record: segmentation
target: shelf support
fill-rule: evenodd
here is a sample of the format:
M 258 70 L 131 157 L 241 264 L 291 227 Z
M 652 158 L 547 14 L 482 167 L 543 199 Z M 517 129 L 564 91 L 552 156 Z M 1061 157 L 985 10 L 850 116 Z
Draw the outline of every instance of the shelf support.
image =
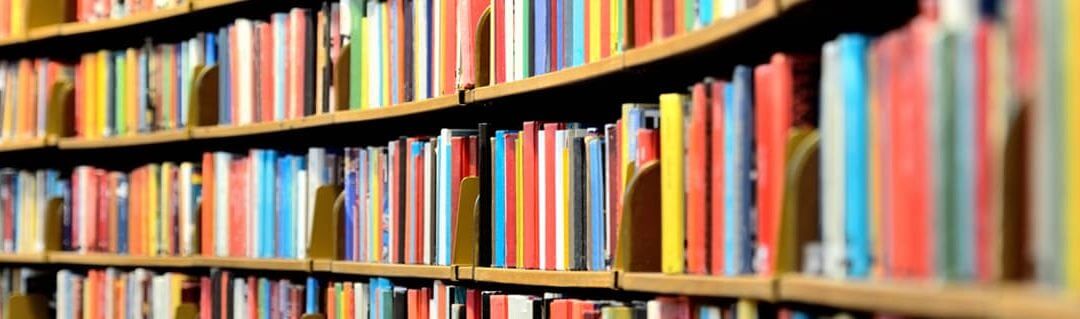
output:
M 17 294 L 10 297 L 7 301 L 7 306 L 5 309 L 4 318 L 37 319 L 48 319 L 48 305 L 45 297 L 37 294 Z
M 624 272 L 659 272 L 661 259 L 660 197 L 660 164 L 658 160 L 645 163 L 642 167 L 629 181 L 623 202 L 623 210 L 619 228 L 618 244 L 616 248 L 615 269 Z
M 475 176 L 471 176 L 463 179 L 460 183 L 458 205 L 458 215 L 456 224 L 454 226 L 455 235 L 452 247 L 452 264 L 458 266 L 469 266 L 475 264 L 476 248 L 476 240 L 475 219 L 478 213 L 477 208 L 477 202 L 479 199 L 479 178 Z
M 198 316 L 198 310 L 196 305 L 192 303 L 183 303 L 175 309 L 174 318 L 177 319 L 196 319 Z
M 494 34 L 491 21 L 492 17 L 492 7 L 488 5 L 483 12 L 479 20 L 476 32 L 474 52 L 475 80 L 474 87 L 481 87 L 490 85 L 493 78 L 492 73 L 494 61 L 493 60 L 494 55 L 492 52 L 493 48 L 492 41 Z
M 349 102 L 350 96 L 350 66 L 351 60 L 350 48 L 351 44 L 345 44 L 342 48 L 333 67 L 333 81 L 335 100 L 334 110 L 339 111 L 348 110 L 350 106 Z
M 344 204 L 344 194 L 340 185 L 325 185 L 318 188 L 316 192 L 314 213 L 311 221 L 312 231 L 309 238 L 308 258 L 317 259 L 339 260 L 342 256 L 342 245 L 338 235 L 343 233 L 341 229 L 342 225 L 341 221 Z
M 192 81 L 189 93 L 189 100 L 192 104 L 188 111 L 187 127 L 212 126 L 218 123 L 219 74 L 218 65 L 204 66 L 199 65 L 195 69 L 195 75 Z
M 64 79 L 56 82 L 51 86 L 48 104 L 46 127 L 46 133 L 48 138 L 54 140 L 75 135 L 74 128 L 74 87 L 70 80 Z

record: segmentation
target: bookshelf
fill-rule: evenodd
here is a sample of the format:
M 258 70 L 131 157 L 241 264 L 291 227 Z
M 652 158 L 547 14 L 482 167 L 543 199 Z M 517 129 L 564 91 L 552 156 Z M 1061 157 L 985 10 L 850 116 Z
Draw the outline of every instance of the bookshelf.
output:
M 319 256 L 309 259 L 272 259 L 205 257 L 166 257 L 130 256 L 94 253 L 84 254 L 51 251 L 37 254 L 0 254 L 0 264 L 23 265 L 74 265 L 104 267 L 184 268 L 196 271 L 214 268 L 303 273 L 319 273 L 337 276 L 386 277 L 547 288 L 582 288 L 668 295 L 745 299 L 932 317 L 1080 317 L 1080 304 L 1076 296 L 1056 294 L 1035 288 L 992 285 L 962 285 L 920 282 L 832 280 L 798 275 L 783 275 L 776 277 L 731 277 L 665 274 L 631 267 L 609 271 L 560 271 L 479 267 L 465 262 L 449 266 L 389 264 L 341 261 L 339 256 Z M 372 109 L 338 111 L 285 121 L 255 123 L 241 126 L 193 125 L 183 129 L 92 139 L 77 139 L 60 133 L 41 138 L 21 139 L 0 143 L 0 154 L 39 149 L 84 150 L 146 146 L 204 140 L 231 140 L 258 135 L 287 134 L 294 130 L 350 125 L 361 127 L 366 123 L 492 103 L 497 100 L 541 94 L 583 82 L 631 74 L 640 69 L 702 51 L 787 15 L 789 9 L 824 0 L 766 0 L 734 17 L 696 31 L 672 37 L 583 65 L 511 82 L 479 87 L 432 98 Z M 97 23 L 65 23 L 40 26 L 30 29 L 26 35 L 0 40 L 0 48 L 22 43 L 72 37 L 93 38 L 96 34 L 177 18 L 188 14 L 225 8 L 247 2 L 242 0 L 193 0 L 177 8 Z M 205 105 L 201 111 L 216 111 L 216 105 Z

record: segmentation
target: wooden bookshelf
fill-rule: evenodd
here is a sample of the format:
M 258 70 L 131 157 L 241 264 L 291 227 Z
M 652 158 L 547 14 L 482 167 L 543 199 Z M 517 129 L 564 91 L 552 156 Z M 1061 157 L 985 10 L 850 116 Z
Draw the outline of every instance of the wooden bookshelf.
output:
M 461 102 L 457 94 L 452 94 L 416 101 L 408 102 L 396 105 L 369 109 L 341 111 L 334 113 L 334 123 L 349 123 L 391 118 L 433 111 L 461 106 Z
M 742 277 L 707 276 L 687 275 L 673 275 L 658 273 L 618 273 L 618 285 L 620 289 L 631 291 L 667 294 L 751 299 L 769 301 L 778 301 L 777 282 L 776 278 L 754 277 L 750 276 Z
M 47 263 L 47 254 L 43 253 L 2 253 L 0 256 L 0 264 L 42 264 Z
M 473 274 L 475 281 L 484 282 L 519 285 L 553 287 L 598 288 L 615 289 L 616 275 L 614 271 L 557 271 L 522 269 L 475 267 Z
M 476 88 L 465 93 L 467 104 L 527 93 L 545 90 L 551 88 L 567 85 L 615 73 L 623 69 L 623 55 L 616 54 L 595 62 L 530 77 L 520 80 Z
M 462 281 L 470 281 L 474 280 L 474 267 L 472 266 L 460 265 L 455 267 L 455 280 Z
M 93 138 L 61 138 L 58 143 L 59 149 L 95 149 L 145 145 L 169 143 L 183 141 L 190 138 L 191 134 L 190 129 L 174 129 L 147 133 L 131 134 L 111 137 Z
M 331 271 L 336 274 L 388 277 L 411 278 L 418 278 L 442 280 L 453 280 L 455 275 L 453 266 L 420 265 L 384 264 L 376 263 L 337 261 L 331 262 Z
M 200 257 L 195 259 L 198 266 L 217 268 L 241 269 L 256 270 L 283 271 L 304 272 L 311 272 L 312 268 L 312 262 L 308 259 L 290 259 L 268 258 L 247 258 L 225 257 Z
M 731 18 L 718 21 L 701 29 L 653 42 L 645 46 L 628 50 L 624 54 L 624 67 L 629 68 L 652 63 L 690 52 L 702 49 L 710 45 L 723 41 L 777 16 L 780 11 L 775 1 L 760 1 L 757 5 L 738 14 Z
M 999 290 L 999 292 L 991 302 L 994 307 L 994 317 L 1001 318 L 1080 318 L 1080 296 L 1073 294 L 1061 294 L 1040 289 L 1036 287 L 1007 287 Z
M 85 253 L 63 252 L 54 252 L 48 254 L 48 262 L 52 264 L 80 265 L 110 267 L 112 266 L 129 267 L 161 267 L 184 268 L 197 266 L 195 258 L 185 257 L 163 256 L 133 256 L 103 253 Z
M 324 126 L 332 124 L 334 119 L 335 113 L 323 113 L 287 121 L 282 124 L 291 129 Z
M 26 41 L 26 37 L 17 35 L 12 35 L 5 38 L 0 39 L 0 46 L 7 46 L 16 44 L 21 43 Z
M 29 30 L 27 35 L 25 39 L 26 42 L 40 40 L 48 38 L 60 36 L 61 34 L 61 25 L 58 24 L 54 25 L 49 25 L 33 28 Z
M 778 0 L 779 2 L 780 9 L 787 9 L 794 6 L 807 2 L 807 0 Z
M 171 8 L 131 15 L 120 19 L 110 19 L 90 23 L 84 22 L 71 22 L 65 23 L 59 26 L 61 36 L 68 36 L 99 32 L 115 29 L 125 28 L 147 23 L 178 17 L 191 11 L 191 5 L 189 1 Z
M 263 122 L 240 125 L 225 125 L 202 127 L 197 127 L 192 130 L 192 137 L 195 139 L 207 139 L 246 136 L 251 135 L 265 134 L 289 130 L 291 128 L 283 121 L 276 121 L 272 122 Z
M 332 272 L 332 265 L 333 261 L 325 259 L 312 259 L 312 272 Z
M 191 0 L 191 6 L 193 11 L 210 9 L 213 8 L 235 4 L 242 3 L 249 0 Z
M 954 286 L 932 283 L 896 282 L 864 281 L 860 282 L 834 280 L 793 275 L 781 277 L 779 287 L 780 299 L 784 301 L 826 306 L 847 309 L 926 317 L 993 317 L 991 301 L 994 295 L 993 290 L 986 287 Z
M 0 152 L 7 152 L 25 150 L 44 148 L 50 146 L 50 139 L 43 137 L 37 138 L 16 139 L 0 142 Z

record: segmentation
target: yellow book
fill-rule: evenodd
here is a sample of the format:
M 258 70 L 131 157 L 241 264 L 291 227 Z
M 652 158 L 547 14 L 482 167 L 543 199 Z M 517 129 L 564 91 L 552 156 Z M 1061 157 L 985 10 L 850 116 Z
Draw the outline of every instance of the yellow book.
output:
M 16 128 L 16 137 L 21 138 L 26 137 L 29 123 L 28 119 L 32 116 L 31 112 L 32 92 L 32 79 L 31 64 L 29 60 L 25 59 L 18 62 L 18 85 L 17 96 L 18 102 L 17 106 Z
M 589 28 L 588 36 L 590 37 L 587 39 L 589 47 L 587 58 L 587 62 L 593 62 L 600 59 L 600 32 L 601 18 L 600 11 L 601 9 L 600 2 L 604 0 L 592 0 L 586 2 L 589 7 L 588 25 L 585 27 Z
M 685 157 L 684 136 L 684 96 L 676 93 L 660 95 L 660 147 L 661 169 L 661 220 L 662 272 L 667 273 L 683 273 L 685 261 L 685 222 L 684 161 Z
M 563 205 L 563 226 L 562 224 L 564 230 L 568 230 L 572 229 L 570 223 L 571 219 L 569 215 L 571 210 L 570 207 L 570 199 L 569 192 L 570 188 L 569 163 L 569 147 L 564 147 L 562 153 L 558 156 L 562 156 L 564 165 L 561 167 L 562 171 L 560 174 L 562 183 L 563 183 L 562 193 L 563 202 L 559 204 Z M 564 255 L 562 269 L 570 269 L 571 252 L 570 245 L 571 243 L 569 231 L 564 231 L 563 234 L 563 249 Z
M 726 2 L 729 1 L 735 1 L 733 0 L 717 0 L 712 4 L 713 13 L 712 11 L 713 22 L 721 20 L 723 17 L 723 7 L 727 5 Z
M 148 236 L 147 240 L 145 243 L 148 248 L 147 254 L 153 256 L 158 255 L 159 247 L 158 237 L 159 235 L 159 218 L 158 203 L 160 196 L 158 192 L 159 179 L 160 175 L 160 170 L 158 164 L 150 164 L 148 171 L 147 194 L 149 195 L 147 198 L 148 208 L 145 212 L 149 219 L 147 225 L 144 226 Z
M 1077 39 L 1080 35 L 1080 1 L 1062 1 L 1065 7 L 1063 20 L 1066 25 L 1063 33 L 1064 37 L 1062 46 L 1066 52 L 1062 55 L 1064 62 L 1064 94 L 1063 121 L 1065 158 L 1063 162 L 1065 174 L 1065 189 L 1063 194 L 1077 194 L 1080 190 L 1080 111 L 1076 108 L 1080 107 L 1080 93 L 1073 88 L 1080 84 L 1080 62 L 1076 59 L 1080 52 L 1080 44 Z M 1064 196 L 1064 227 L 1061 231 L 1065 236 L 1064 243 L 1080 243 L 1080 197 L 1074 196 Z M 1064 244 L 1065 263 L 1062 268 L 1065 272 L 1065 286 L 1071 289 L 1080 289 L 1080 250 Z
M 97 106 L 95 109 L 96 115 L 95 131 L 97 136 L 105 136 L 107 126 L 107 108 L 112 107 L 108 103 L 108 95 L 105 91 L 112 89 L 108 87 L 108 74 L 111 70 L 108 70 L 108 51 L 102 50 L 97 52 L 97 67 L 95 68 L 97 81 L 95 88 L 97 92 L 96 100 Z
M 524 268 L 524 234 L 523 229 L 524 225 L 523 221 L 524 217 L 523 211 L 524 207 L 523 186 L 523 164 L 522 160 L 523 154 L 522 141 L 522 132 L 519 132 L 517 136 L 519 137 L 515 146 L 515 170 L 516 196 L 515 200 L 516 206 L 515 213 L 516 261 L 515 265 L 519 268 Z
M 26 15 L 27 7 L 24 2 L 29 0 L 10 0 L 10 27 L 9 31 L 11 36 L 25 36 L 28 30 L 26 30 Z
M 176 273 L 170 273 L 166 275 L 169 276 L 171 280 L 170 291 L 170 305 L 169 309 L 174 311 L 176 309 L 181 305 L 182 301 L 182 293 L 183 285 L 186 280 L 186 276 L 182 274 Z
M 372 189 L 372 197 L 371 206 L 369 207 L 370 211 L 375 213 L 370 215 L 370 228 L 368 233 L 371 234 L 371 252 L 369 256 L 370 260 L 374 261 L 378 260 L 381 255 L 380 247 L 381 247 L 379 231 L 381 221 L 379 217 L 382 213 L 380 210 L 381 206 L 381 184 L 377 178 L 371 178 L 370 189 Z M 370 168 L 369 176 L 380 176 L 376 165 L 372 164 Z M 371 159 L 370 163 L 377 163 L 380 156 L 377 152 L 371 152 Z
M 92 117 L 94 101 L 94 81 L 96 78 L 91 74 L 96 74 L 94 70 L 94 53 L 87 53 L 82 56 L 80 63 L 83 75 L 82 87 L 82 101 L 81 120 L 80 124 L 82 128 L 81 134 L 85 137 L 92 137 L 91 130 L 94 122 Z
M 633 158 L 630 153 L 629 137 L 631 133 L 630 126 L 628 122 L 630 110 L 633 104 L 622 104 L 621 127 L 621 133 L 619 137 L 620 149 L 620 167 L 626 172 L 625 168 L 631 165 Z M 631 177 L 624 173 L 621 177 L 621 184 L 624 191 Z
M 10 128 L 12 109 L 12 98 L 14 94 L 9 90 L 4 92 L 2 96 L 0 96 L 0 102 L 3 106 L 3 112 L 0 116 L 0 122 L 3 126 L 3 128 L 0 132 L 0 138 L 7 139 L 11 137 Z M 0 75 L 6 83 L 10 83 L 12 78 L 11 73 L 8 71 Z
M 609 56 L 619 51 L 619 44 L 623 35 L 621 25 L 620 26 L 622 12 L 624 12 L 622 6 L 624 1 L 614 0 L 604 0 L 610 2 L 609 6 L 611 11 L 608 23 L 609 23 L 610 41 L 611 42 L 602 44 L 609 53 Z
M 128 132 L 138 132 L 138 126 L 137 107 L 139 99 L 137 88 L 136 90 L 137 81 L 128 85 L 125 93 L 126 103 L 129 107 L 127 113 L 123 116 L 127 123 L 126 127 Z M 127 78 L 132 79 L 138 79 L 138 51 L 133 48 L 129 48 L 126 53 L 126 60 L 127 64 L 126 69 Z
M 381 106 L 391 106 L 391 86 L 391 82 L 390 71 L 393 66 L 390 59 L 391 49 L 389 44 L 390 34 L 390 26 L 389 22 L 390 18 L 390 12 L 389 7 L 386 2 L 382 2 L 379 4 L 383 19 L 382 20 L 382 26 L 381 30 L 384 43 L 379 45 L 382 51 L 382 59 L 381 63 L 382 67 L 382 71 L 381 76 L 382 80 L 381 84 L 382 96 Z
M 172 237 L 172 231 L 174 227 L 170 212 L 173 205 L 172 201 L 173 185 L 172 174 L 176 169 L 174 164 L 170 162 L 166 162 L 161 166 L 160 191 L 160 219 L 161 229 L 159 233 L 161 241 L 161 250 L 167 254 L 173 246 Z
M 758 309 L 756 301 L 745 299 L 739 299 L 736 304 L 737 319 L 754 319 L 758 318 Z

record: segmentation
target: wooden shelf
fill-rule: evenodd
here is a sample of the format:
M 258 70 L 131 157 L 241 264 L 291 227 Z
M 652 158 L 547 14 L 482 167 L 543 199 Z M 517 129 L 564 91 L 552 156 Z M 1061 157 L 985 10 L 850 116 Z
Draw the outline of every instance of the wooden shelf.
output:
M 202 10 L 235 4 L 244 2 L 249 0 L 192 0 L 192 11 Z
M 332 272 L 332 265 L 333 261 L 329 260 L 321 259 L 313 259 L 312 262 L 312 271 L 319 272 Z
M 133 256 L 102 253 L 53 252 L 48 254 L 48 263 L 57 264 L 86 265 L 107 267 L 110 266 L 133 267 L 175 267 L 179 268 L 196 266 L 195 259 L 190 257 L 160 256 Z
M 427 112 L 461 106 L 458 95 L 452 94 L 432 98 L 423 100 L 408 102 L 391 106 L 360 110 L 341 111 L 334 113 L 334 123 L 348 123 L 359 122 L 390 118 L 414 114 Z
M 284 122 L 283 125 L 290 129 L 323 126 L 332 124 L 334 119 L 335 113 L 321 113 L 323 114 L 318 114 Z
M 0 253 L 0 263 L 5 264 L 42 264 L 47 262 L 47 254 L 43 253 Z
M 781 9 L 787 9 L 800 4 L 807 2 L 807 0 L 779 0 L 780 4 L 779 4 Z
M 869 281 L 863 282 L 842 281 L 793 275 L 781 277 L 779 287 L 780 299 L 786 301 L 848 309 L 925 317 L 992 317 L 992 289 L 966 286 L 951 286 L 942 284 L 926 283 L 888 282 Z
M 97 32 L 134 26 L 141 24 L 163 20 L 179 16 L 187 13 L 191 11 L 191 4 L 186 2 L 171 8 L 161 9 L 156 11 L 130 15 L 130 16 L 118 19 L 109 19 L 91 23 L 81 22 L 70 22 L 59 25 L 61 36 L 69 36 Z
M 336 274 L 342 274 L 385 277 L 414 278 L 419 278 L 445 280 L 454 280 L 454 267 L 449 266 L 388 264 L 357 262 L 339 261 L 331 262 L 331 271 Z
M 474 281 L 520 285 L 554 287 L 597 288 L 615 289 L 616 272 L 610 271 L 556 271 L 521 269 L 514 269 L 475 267 L 473 273 Z
M 630 291 L 670 294 L 736 298 L 744 298 L 768 301 L 778 301 L 777 284 L 776 278 L 754 277 L 733 277 L 686 275 L 673 275 L 658 273 L 619 273 L 618 282 L 619 288 Z
M 535 76 L 516 81 L 496 84 L 491 86 L 479 87 L 466 93 L 466 101 L 470 103 L 490 100 L 515 95 L 544 90 L 555 87 L 563 86 L 606 75 L 615 73 L 623 69 L 624 64 L 622 55 L 614 55 L 595 62 Z
M 103 148 L 121 147 L 130 146 L 168 143 L 182 141 L 189 139 L 191 135 L 190 129 L 177 129 L 171 130 L 161 131 L 100 138 L 62 138 L 58 143 L 59 149 L 80 149 Z
M 994 312 L 996 318 L 1080 318 L 1080 296 L 1073 294 L 1063 294 L 1050 292 L 1033 287 L 1011 287 L 1001 289 L 995 300 L 990 303 L 995 306 Z
M 0 142 L 0 152 L 7 152 L 25 150 L 43 148 L 50 146 L 50 139 L 43 137 L 38 138 L 30 138 L 16 139 Z
M 474 268 L 476 267 L 470 266 L 455 266 L 455 279 L 459 281 L 470 281 L 474 280 Z
M 284 131 L 290 129 L 283 120 L 273 122 L 262 122 L 243 125 L 217 126 L 199 127 L 192 129 L 192 137 L 196 139 L 207 139 L 233 137 L 262 134 Z
M 225 257 L 201 257 L 196 259 L 199 266 L 235 269 L 282 271 L 309 272 L 312 270 L 312 262 L 308 259 L 289 259 L 267 258 L 247 258 Z
M 55 25 L 48 25 L 34 28 L 30 29 L 25 40 L 29 42 L 30 41 L 35 41 L 53 37 L 57 37 L 61 35 L 61 27 L 60 23 Z

